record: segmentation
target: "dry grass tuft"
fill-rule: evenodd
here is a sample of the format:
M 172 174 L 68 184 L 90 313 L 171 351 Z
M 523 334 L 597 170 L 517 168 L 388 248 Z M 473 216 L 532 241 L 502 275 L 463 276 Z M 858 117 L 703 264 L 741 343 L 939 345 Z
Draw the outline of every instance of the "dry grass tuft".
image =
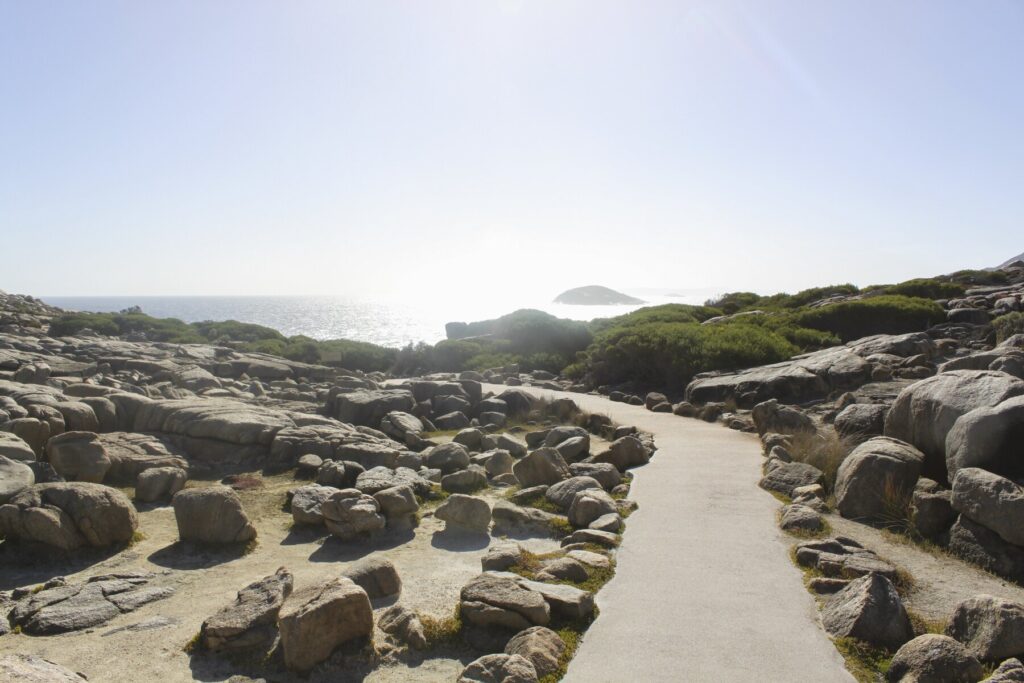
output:
M 854 443 L 848 438 L 842 437 L 832 427 L 818 432 L 803 432 L 793 435 L 790 440 L 789 452 L 795 461 L 801 462 L 812 465 L 823 472 L 825 481 L 825 487 L 828 492 L 833 491 L 835 485 L 837 472 L 842 462 L 854 447 Z

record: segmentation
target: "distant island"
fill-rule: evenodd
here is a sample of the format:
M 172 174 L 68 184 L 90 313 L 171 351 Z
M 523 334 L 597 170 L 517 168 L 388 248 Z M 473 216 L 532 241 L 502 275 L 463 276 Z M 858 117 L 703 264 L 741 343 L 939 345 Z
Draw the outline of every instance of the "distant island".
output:
M 567 290 L 556 297 L 554 303 L 577 305 L 598 305 L 643 304 L 644 301 L 602 286 L 592 285 Z

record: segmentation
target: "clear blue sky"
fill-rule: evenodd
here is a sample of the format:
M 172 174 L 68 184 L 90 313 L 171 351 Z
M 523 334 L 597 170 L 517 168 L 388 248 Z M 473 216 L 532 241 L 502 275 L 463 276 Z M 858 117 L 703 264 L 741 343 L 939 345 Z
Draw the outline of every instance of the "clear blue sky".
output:
M 998 263 L 1024 249 L 1024 1 L 689 1 L 515 0 L 308 2 L 78 2 L 0 1 L 0 289 L 37 294 L 398 294 L 432 302 L 512 291 L 551 292 L 591 282 L 617 287 L 721 287 L 769 292 L 848 280 L 863 285 Z

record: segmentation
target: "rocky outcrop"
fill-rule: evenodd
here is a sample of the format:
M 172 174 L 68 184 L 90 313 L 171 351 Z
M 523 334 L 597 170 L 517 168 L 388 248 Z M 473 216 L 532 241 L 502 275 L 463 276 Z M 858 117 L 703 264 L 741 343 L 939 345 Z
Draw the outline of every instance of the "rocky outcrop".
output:
M 213 486 L 202 488 L 186 489 L 175 494 L 172 500 L 180 540 L 214 544 L 246 543 L 256 538 L 256 529 L 247 516 L 235 491 L 225 486 Z
M 385 518 L 380 512 L 380 506 L 374 498 L 355 489 L 345 489 L 336 492 L 321 504 L 321 513 L 324 519 L 324 523 L 331 534 L 343 540 L 351 540 L 357 537 L 370 534 L 384 529 L 386 522 Z
M 925 379 L 906 388 L 897 397 L 886 418 L 885 435 L 910 443 L 924 453 L 926 459 L 923 474 L 939 481 L 947 481 L 946 460 L 946 440 L 956 421 L 965 414 L 977 408 L 997 405 L 1007 399 L 1024 394 L 1024 381 L 1001 372 L 960 370 L 941 374 Z
M 9 617 L 12 624 L 30 635 L 50 635 L 94 627 L 105 623 L 123 613 L 131 612 L 148 603 L 170 597 L 175 591 L 171 588 L 150 585 L 155 574 L 143 572 L 122 572 L 94 577 L 83 583 L 67 584 L 61 580 L 54 581 L 17 602 Z
M 854 581 L 833 596 L 825 605 L 822 612 L 822 623 L 829 634 L 835 637 L 851 637 L 884 647 L 898 648 L 913 637 L 913 630 L 908 616 L 896 589 L 888 579 L 877 573 L 871 573 Z
M 61 550 L 72 550 L 86 546 L 105 547 L 130 541 L 138 525 L 138 517 L 134 507 L 124 494 L 117 490 L 99 484 L 77 482 L 36 484 L 15 495 L 7 504 L 0 506 L 0 535 L 10 540 L 19 540 L 45 544 Z
M 539 593 L 522 587 L 514 579 L 490 574 L 481 574 L 463 587 L 460 594 L 461 600 L 460 609 L 463 620 L 474 625 L 484 627 L 497 627 L 517 632 L 535 625 L 546 626 L 550 621 L 550 609 L 547 602 Z
M 924 455 L 911 445 L 888 437 L 875 437 L 863 443 L 852 451 L 842 462 L 837 473 L 835 493 L 837 507 L 842 516 L 853 519 L 877 519 L 907 506 L 924 463 Z
M 998 662 L 1004 659 L 1024 655 L 1024 605 L 989 595 L 980 595 L 965 600 L 957 605 L 946 626 L 946 633 L 965 645 L 968 651 L 981 661 Z
M 371 637 L 373 629 L 373 614 L 369 598 L 364 590 L 347 578 L 337 578 L 322 584 L 310 587 L 293 594 L 280 610 L 278 620 L 284 663 L 291 670 L 305 672 L 327 659 L 337 647 L 352 640 Z
M 977 468 L 961 468 L 953 481 L 952 498 L 952 507 L 964 516 L 993 531 L 1008 543 L 1019 546 L 1024 546 L 1024 488 L 1012 481 L 993 473 Z
M 15 653 L 0 657 L 0 679 L 14 683 L 86 683 L 87 679 L 81 675 L 43 658 L 33 654 L 23 654 Z
M 9 502 L 16 494 L 35 484 L 35 476 L 33 471 L 28 465 L 21 461 L 8 458 L 0 454 L 0 505 Z
M 957 683 L 978 681 L 984 676 L 982 664 L 961 644 L 949 636 L 928 633 L 917 637 L 902 646 L 893 658 L 886 675 L 888 681 L 892 683 Z
M 203 622 L 200 632 L 200 639 L 203 646 L 210 651 L 239 651 L 255 649 L 260 650 L 266 649 L 273 644 L 277 636 L 276 624 L 279 611 L 292 591 L 294 582 L 291 573 L 282 567 L 274 574 L 253 583 L 240 590 L 234 602 L 226 606 Z
M 945 464 L 951 481 L 959 469 L 971 467 L 981 468 L 1010 477 L 1024 476 L 1024 459 L 1020 445 L 1024 442 L 1024 396 L 1017 396 L 990 406 L 979 407 L 964 414 L 954 423 L 947 436 L 945 446 Z
M 358 425 L 363 425 L 377 428 L 388 413 L 395 412 L 411 413 L 415 407 L 416 403 L 411 392 L 404 389 L 385 389 L 381 390 L 361 390 L 346 392 L 337 392 L 333 389 L 327 405 L 329 413 L 343 422 Z

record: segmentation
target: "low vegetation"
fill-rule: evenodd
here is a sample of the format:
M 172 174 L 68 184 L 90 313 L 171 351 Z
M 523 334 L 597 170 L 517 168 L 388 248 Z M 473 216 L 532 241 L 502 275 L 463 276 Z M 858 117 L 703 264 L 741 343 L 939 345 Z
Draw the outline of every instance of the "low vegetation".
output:
M 997 339 L 1000 343 L 1012 336 L 1016 334 L 1024 334 L 1024 313 L 1016 312 L 1001 316 L 995 319 L 992 324 L 996 331 Z

